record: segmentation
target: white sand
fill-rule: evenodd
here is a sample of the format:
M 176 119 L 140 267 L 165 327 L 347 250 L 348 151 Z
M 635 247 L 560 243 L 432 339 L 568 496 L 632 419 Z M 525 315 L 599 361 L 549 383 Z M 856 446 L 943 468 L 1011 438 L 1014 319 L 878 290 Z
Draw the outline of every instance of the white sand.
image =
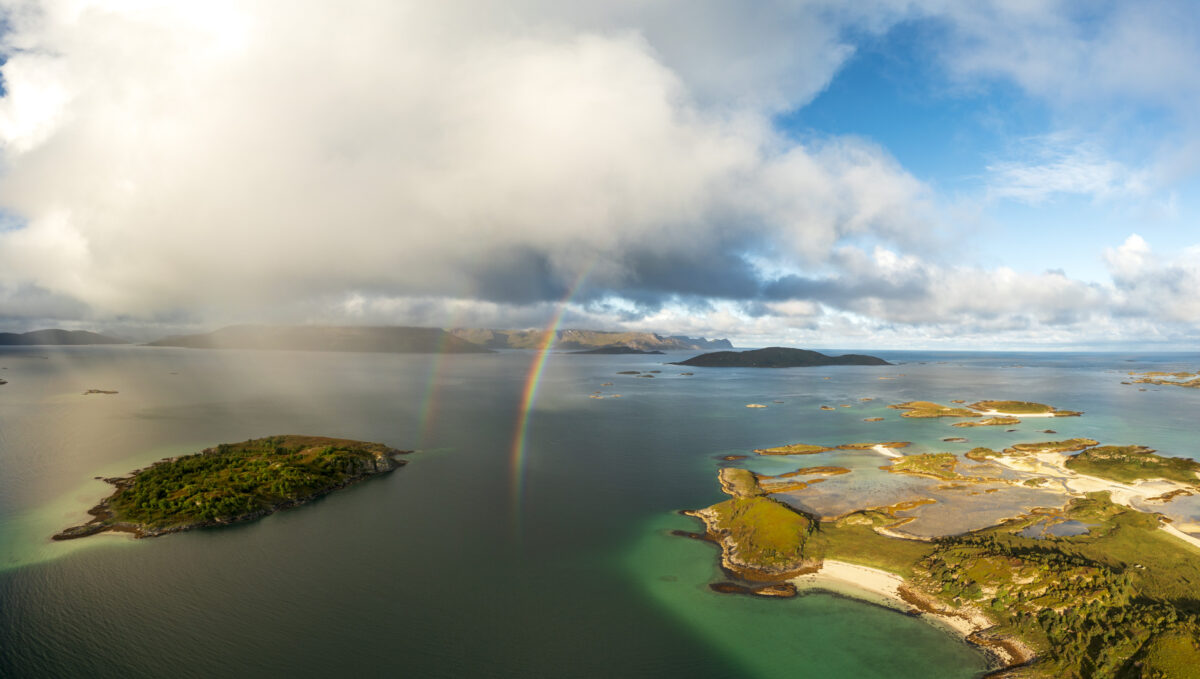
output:
M 789 581 L 799 589 L 823 589 L 854 596 L 909 612 L 916 610 L 900 596 L 900 588 L 905 585 L 904 579 L 895 574 L 875 568 L 826 559 L 817 572 L 801 575 Z M 991 627 L 993 623 L 980 613 L 965 609 L 949 614 L 919 612 L 922 616 L 949 628 L 964 638 L 978 631 Z
M 994 410 L 975 410 L 985 417 L 997 416 L 995 417 L 1005 416 L 1022 418 L 1053 418 L 1058 416 L 1054 412 L 1044 413 L 1010 413 Z
M 879 444 L 872 447 L 873 450 L 885 456 L 893 458 L 904 457 L 892 448 Z
M 1080 496 L 1089 492 L 1108 491 L 1112 502 L 1140 511 L 1148 511 L 1134 503 L 1144 503 L 1150 498 L 1160 496 L 1177 489 L 1188 489 L 1185 485 L 1170 480 L 1160 479 L 1145 480 L 1130 484 L 1118 482 L 1075 472 L 1065 467 L 1066 455 L 1052 452 L 1042 452 L 1030 456 L 1014 457 L 1004 456 L 993 459 L 998 463 L 1018 471 L 1035 473 L 1060 483 L 1063 491 L 1071 495 Z M 1200 538 L 1189 534 L 1170 524 L 1161 522 L 1158 527 L 1200 549 Z
M 899 576 L 879 569 L 826 559 L 818 571 L 798 576 L 790 581 L 799 589 L 818 587 L 822 585 L 835 584 L 850 585 L 893 601 L 899 601 L 904 609 L 908 608 L 899 595 L 899 588 L 905 581 Z

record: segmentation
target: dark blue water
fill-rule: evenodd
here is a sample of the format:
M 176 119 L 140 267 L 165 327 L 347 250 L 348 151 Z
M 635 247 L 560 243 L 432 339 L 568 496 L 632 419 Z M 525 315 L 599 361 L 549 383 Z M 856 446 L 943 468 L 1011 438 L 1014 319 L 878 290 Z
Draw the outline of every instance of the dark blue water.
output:
M 912 440 L 916 449 L 942 447 L 949 423 L 901 421 L 885 404 L 905 400 L 1024 399 L 1088 412 L 1084 417 L 1052 421 L 1062 435 L 1148 445 L 1165 453 L 1188 455 L 1198 392 L 1120 385 L 1125 370 L 1196 369 L 1197 355 L 878 353 L 905 365 L 782 370 L 696 369 L 686 378 L 660 356 L 551 356 L 531 415 L 522 468 L 514 470 L 512 445 L 531 354 L 433 357 L 358 354 L 220 352 L 119 347 L 51 350 L 37 348 L 0 352 L 0 466 L 0 677 L 314 676 L 707 677 L 788 676 L 971 677 L 985 669 L 984 657 L 936 627 L 868 604 L 820 594 L 779 602 L 718 595 L 706 588 L 718 575 L 713 547 L 668 535 L 672 528 L 696 529 L 694 522 L 673 512 L 721 500 L 715 477 L 719 455 L 796 441 Z M 51 544 L 49 534 L 85 519 L 84 510 L 109 492 L 95 477 L 124 473 L 165 456 L 275 433 L 307 433 L 378 441 L 420 451 L 398 472 L 253 524 L 138 541 L 111 535 Z M 971 431 L 981 445 L 1046 438 L 1032 419 L 1016 433 Z M 625 369 L 664 370 L 652 380 L 614 374 Z M 81 395 L 88 388 L 119 390 L 113 396 Z M 594 390 L 622 398 L 589 399 Z M 853 404 L 827 413 L 818 405 Z

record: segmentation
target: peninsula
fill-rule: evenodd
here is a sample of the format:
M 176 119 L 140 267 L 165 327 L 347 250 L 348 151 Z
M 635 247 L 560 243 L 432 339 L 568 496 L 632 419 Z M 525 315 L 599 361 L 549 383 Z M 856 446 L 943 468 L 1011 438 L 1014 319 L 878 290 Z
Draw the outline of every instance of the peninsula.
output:
M 1200 540 L 1142 506 L 1200 492 L 1200 463 L 1190 459 L 1165 457 L 1141 446 L 1100 446 L 1094 439 L 1076 439 L 1017 444 L 1001 452 L 976 447 L 967 460 L 1008 468 L 1005 478 L 980 466 L 965 469 L 953 453 L 928 453 L 904 457 L 871 447 L 893 460 L 883 469 L 943 483 L 932 490 L 963 489 L 953 513 L 969 513 L 973 504 L 987 505 L 1004 488 L 1041 487 L 1051 505 L 1016 510 L 982 528 L 927 537 L 903 532 L 914 510 L 937 506 L 938 500 L 926 498 L 876 506 L 878 499 L 865 497 L 834 517 L 819 514 L 806 503 L 813 481 L 795 483 L 793 476 L 819 474 L 824 477 L 862 473 L 829 466 L 814 466 L 768 476 L 737 467 L 721 468 L 718 481 L 730 500 L 686 513 L 704 522 L 703 534 L 684 534 L 717 543 L 727 581 L 712 584 L 713 591 L 785 598 L 803 589 L 848 587 L 901 610 L 938 621 L 992 654 L 1004 677 L 1189 676 L 1200 663 L 1200 600 L 1194 583 L 1200 582 Z M 868 445 L 791 445 L 755 451 L 761 454 L 819 455 Z
M 770 347 L 761 349 L 737 352 L 731 351 L 722 351 L 707 353 L 673 364 L 678 365 L 701 367 L 742 367 L 775 368 L 856 365 L 875 366 L 891 364 L 884 360 L 873 356 L 850 354 L 838 356 L 830 356 L 815 351 L 783 347 Z
M 396 457 L 409 451 L 396 450 L 382 444 L 315 436 L 281 435 L 216 446 L 195 454 L 165 459 L 123 477 L 104 479 L 118 490 L 87 512 L 94 517 L 89 523 L 65 529 L 52 537 L 56 540 L 75 539 L 106 531 L 128 532 L 139 538 L 258 519 L 279 510 L 307 503 L 335 490 L 393 470 L 405 463 Z

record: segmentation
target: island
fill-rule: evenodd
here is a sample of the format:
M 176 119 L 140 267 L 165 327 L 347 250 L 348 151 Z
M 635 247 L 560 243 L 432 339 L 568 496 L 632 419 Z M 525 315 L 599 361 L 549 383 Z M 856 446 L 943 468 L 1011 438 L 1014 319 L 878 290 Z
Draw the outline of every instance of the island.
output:
M 586 350 L 573 351 L 568 353 L 575 354 L 617 355 L 635 354 L 652 355 L 661 355 L 665 352 L 657 350 L 645 350 L 625 345 L 609 345 Z
M 1003 677 L 1193 677 L 1200 653 L 1200 538 L 1184 533 L 1159 514 L 1140 508 L 1145 502 L 1164 503 L 1177 496 L 1200 493 L 1200 461 L 1162 456 L 1142 446 L 1103 446 L 1091 438 L 1016 444 L 1001 452 L 978 447 L 965 456 L 978 465 L 965 465 L 952 453 L 886 454 L 882 444 L 797 444 L 757 450 L 758 454 L 811 455 L 868 447 L 893 458 L 884 470 L 926 479 L 930 489 L 960 489 L 962 503 L 948 512 L 969 513 L 971 503 L 989 503 L 1003 487 L 1060 501 L 1014 512 L 981 528 L 927 537 L 901 532 L 913 518 L 904 514 L 937 506 L 938 499 L 921 498 L 885 505 L 869 494 L 849 510 L 829 517 L 806 509 L 805 498 L 828 487 L 814 483 L 851 474 L 849 469 L 817 465 L 768 476 L 738 467 L 721 467 L 717 479 L 729 499 L 703 509 L 684 511 L 704 523 L 703 533 L 678 533 L 717 544 L 726 581 L 711 584 L 713 591 L 779 598 L 807 590 L 832 588 L 940 622 L 989 652 Z M 813 474 L 823 477 L 799 482 L 794 477 Z
M 1059 410 L 1053 406 L 1032 402 L 1007 400 L 1009 401 L 980 401 L 965 407 L 951 407 L 928 401 L 913 401 L 888 405 L 892 409 L 903 410 L 902 417 L 911 418 L 977 418 L 987 416 L 987 419 L 974 422 L 964 422 L 953 425 L 960 427 L 987 426 L 1019 424 L 1021 420 L 1016 415 L 1035 418 L 1050 417 L 1069 417 L 1082 415 L 1080 411 Z M 957 404 L 966 401 L 951 401 Z
M 1180 371 L 1174 372 L 1152 371 L 1141 373 L 1132 372 L 1128 375 L 1139 376 L 1133 383 L 1173 386 L 1178 386 L 1188 388 L 1200 388 L 1200 372 L 1192 372 Z
M 737 352 L 733 351 L 722 351 L 707 353 L 673 364 L 698 367 L 736 367 L 781 368 L 850 365 L 875 366 L 891 364 L 880 358 L 865 355 L 849 354 L 838 356 L 829 356 L 815 351 L 783 347 L 769 347 L 761 349 Z
M 215 446 L 198 453 L 165 459 L 123 477 L 103 479 L 117 488 L 115 492 L 87 512 L 95 518 L 85 524 L 68 528 L 53 536 L 54 541 L 80 538 L 106 531 L 127 532 L 138 538 L 153 537 L 204 527 L 223 526 L 257 519 L 280 510 L 305 504 L 338 489 L 389 472 L 405 464 L 396 457 L 411 451 L 396 450 L 383 444 L 314 436 L 280 435 Z

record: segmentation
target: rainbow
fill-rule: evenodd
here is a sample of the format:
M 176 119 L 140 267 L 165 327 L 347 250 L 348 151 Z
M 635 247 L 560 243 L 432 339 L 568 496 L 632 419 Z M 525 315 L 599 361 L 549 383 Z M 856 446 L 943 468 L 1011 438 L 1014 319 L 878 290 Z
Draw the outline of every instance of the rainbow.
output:
M 517 425 L 511 448 L 510 464 L 514 517 L 519 518 L 523 497 L 523 490 L 526 456 L 526 442 L 529 419 L 536 399 L 540 382 L 547 359 L 566 311 L 571 300 L 581 288 L 592 267 L 587 265 L 559 303 L 558 307 L 545 329 L 543 338 L 536 350 L 535 356 L 527 373 L 518 413 Z
M 431 364 L 427 383 L 420 410 L 418 442 L 418 448 L 423 448 L 437 410 L 437 401 L 440 395 L 441 372 L 448 333 L 440 337 Z

